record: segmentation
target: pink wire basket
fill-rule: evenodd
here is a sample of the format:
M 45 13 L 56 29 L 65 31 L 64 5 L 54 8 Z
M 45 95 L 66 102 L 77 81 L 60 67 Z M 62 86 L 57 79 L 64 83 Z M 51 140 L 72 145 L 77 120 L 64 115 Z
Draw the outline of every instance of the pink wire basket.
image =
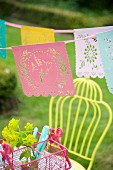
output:
M 40 151 L 36 150 L 36 146 L 43 142 L 38 142 L 33 145 L 34 146 L 28 147 L 23 147 L 16 149 L 11 153 L 8 155 L 8 159 L 5 160 L 0 166 L 0 170 L 4 170 L 8 168 L 7 167 L 12 170 L 67 170 L 71 168 L 71 164 L 68 158 L 68 150 L 64 146 L 57 142 L 51 139 L 50 141 L 49 139 L 46 141 L 42 141 L 45 142 L 46 142 L 46 146 L 43 152 L 38 152 Z M 40 156 L 35 159 L 31 161 L 29 157 L 27 160 L 27 162 L 25 157 L 23 157 L 20 161 L 19 157 L 20 158 L 21 153 L 27 149 L 29 148 L 32 156 L 35 152 L 36 153 Z

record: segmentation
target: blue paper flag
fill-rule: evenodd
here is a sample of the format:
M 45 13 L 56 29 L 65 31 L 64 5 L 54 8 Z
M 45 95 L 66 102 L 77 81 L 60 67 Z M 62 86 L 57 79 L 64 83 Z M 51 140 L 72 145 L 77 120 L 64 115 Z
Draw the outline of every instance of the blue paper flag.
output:
M 0 20 L 0 48 L 6 48 L 6 25 L 4 20 Z M 6 59 L 6 50 L 0 50 L 0 57 L 4 59 Z
M 99 48 L 100 54 L 101 56 L 104 69 L 105 75 L 106 80 L 109 91 L 113 94 L 113 30 L 112 30 L 110 31 L 109 31 L 97 34 L 97 40 Z

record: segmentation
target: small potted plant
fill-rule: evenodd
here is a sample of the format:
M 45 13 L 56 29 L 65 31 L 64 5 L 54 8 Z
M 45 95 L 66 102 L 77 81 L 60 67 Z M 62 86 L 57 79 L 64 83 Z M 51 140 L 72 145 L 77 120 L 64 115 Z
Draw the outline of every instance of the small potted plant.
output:
M 31 148 L 30 147 L 33 143 L 37 142 L 37 139 L 33 136 L 32 132 L 34 128 L 33 126 L 34 125 L 28 122 L 24 127 L 24 130 L 21 130 L 19 124 L 19 120 L 17 120 L 13 118 L 9 121 L 9 122 L 7 126 L 2 130 L 2 135 L 5 140 L 6 143 L 11 145 L 13 149 L 13 150 L 17 150 L 20 146 L 26 146 L 26 147 L 22 152 L 20 155 L 19 159 L 22 160 L 22 158 L 26 158 L 24 162 L 22 162 L 22 164 L 26 164 L 26 166 L 21 166 L 24 167 L 22 168 L 27 170 L 27 165 L 26 163 L 35 159 L 33 155 L 34 154 Z

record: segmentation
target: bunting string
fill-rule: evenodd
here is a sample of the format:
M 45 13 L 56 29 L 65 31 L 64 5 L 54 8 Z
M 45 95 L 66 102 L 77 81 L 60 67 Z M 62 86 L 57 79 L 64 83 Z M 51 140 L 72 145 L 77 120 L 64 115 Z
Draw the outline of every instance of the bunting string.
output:
M 23 26 L 9 22 L 5 22 L 6 25 L 17 28 L 21 28 Z
M 53 29 L 54 33 L 74 33 L 74 30 L 57 30 Z M 22 25 L 16 24 L 9 22 L 6 21 L 5 24 L 12 27 L 18 28 L 22 28 Z
M 85 40 L 91 38 L 96 38 L 96 35 L 90 35 L 92 36 L 88 36 L 84 38 L 81 38 L 73 40 L 59 41 L 57 42 L 64 42 L 66 44 L 78 41 L 83 40 Z M 8 47 L 4 48 L 0 48 L 0 50 L 11 50 L 13 48 L 11 47 Z M 44 44 L 46 44 L 45 42 Z

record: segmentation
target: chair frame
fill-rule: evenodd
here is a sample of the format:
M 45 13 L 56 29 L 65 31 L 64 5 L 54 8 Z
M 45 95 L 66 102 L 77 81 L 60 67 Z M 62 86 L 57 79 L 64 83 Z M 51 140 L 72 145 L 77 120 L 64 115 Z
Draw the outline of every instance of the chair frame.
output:
M 68 150 L 71 153 L 84 159 L 89 161 L 89 164 L 87 170 L 90 170 L 93 164 L 96 152 L 103 140 L 112 122 L 112 111 L 109 105 L 103 101 L 103 97 L 102 92 L 98 84 L 93 81 L 89 79 L 81 78 L 79 78 L 74 80 L 74 84 L 76 89 L 76 93 L 75 96 L 71 97 L 69 96 L 63 97 L 59 97 L 56 103 L 55 112 L 55 129 L 59 128 L 58 127 L 58 113 L 60 109 L 60 127 L 63 128 L 63 109 L 65 102 L 69 99 L 71 99 L 69 104 L 68 111 L 69 111 L 68 114 L 67 126 L 63 145 L 66 146 L 67 142 L 68 134 L 69 132 L 70 120 L 72 105 L 75 100 L 79 100 L 78 106 L 75 117 L 73 129 L 74 129 L 71 136 L 69 145 Z M 97 130 L 97 127 L 101 118 L 101 112 L 100 105 L 102 105 L 107 108 L 108 118 L 107 124 L 104 129 L 104 130 L 95 146 L 95 147 L 90 157 L 88 156 L 90 148 L 91 143 L 96 130 Z M 89 104 L 92 105 L 93 110 L 94 108 L 94 113 L 92 119 L 88 128 L 86 132 L 80 149 L 80 153 L 78 153 L 76 152 L 79 140 L 79 139 L 85 119 L 88 113 L 89 108 Z M 71 150 L 74 137 L 76 126 L 82 101 L 84 101 L 86 104 L 86 109 L 84 112 L 83 118 L 79 129 L 77 134 L 75 143 L 73 151 L 72 148 Z M 95 124 L 94 128 L 90 137 L 89 140 L 85 155 L 82 154 L 86 139 L 88 135 L 89 131 L 91 127 L 94 122 L 96 116 L 98 116 L 98 118 Z M 52 127 L 53 127 L 52 121 L 53 107 L 55 97 L 53 97 L 50 99 L 49 110 L 49 126 Z M 90 90 L 90 94 L 89 92 Z

